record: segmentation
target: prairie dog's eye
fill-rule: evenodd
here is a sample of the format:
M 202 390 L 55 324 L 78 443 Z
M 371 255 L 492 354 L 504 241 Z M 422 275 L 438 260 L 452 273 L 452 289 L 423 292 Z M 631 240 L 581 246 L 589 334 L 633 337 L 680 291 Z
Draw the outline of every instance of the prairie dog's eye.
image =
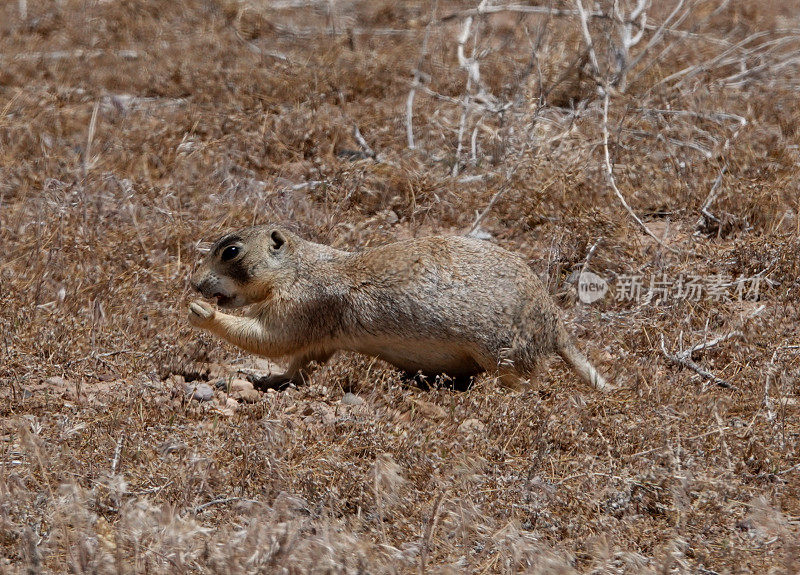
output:
M 222 261 L 229 261 L 236 257 L 240 251 L 240 247 L 233 245 L 227 247 L 222 251 L 221 258 Z

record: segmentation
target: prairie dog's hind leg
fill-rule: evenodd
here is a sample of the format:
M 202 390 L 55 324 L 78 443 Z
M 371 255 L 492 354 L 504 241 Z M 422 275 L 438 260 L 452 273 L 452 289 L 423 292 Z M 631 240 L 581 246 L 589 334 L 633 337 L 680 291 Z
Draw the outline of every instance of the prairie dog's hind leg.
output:
M 496 376 L 501 387 L 518 392 L 526 387 L 530 382 L 527 372 L 521 372 L 513 360 L 512 350 L 503 350 L 500 361 L 490 355 L 482 355 L 477 357 L 476 360 L 487 373 Z

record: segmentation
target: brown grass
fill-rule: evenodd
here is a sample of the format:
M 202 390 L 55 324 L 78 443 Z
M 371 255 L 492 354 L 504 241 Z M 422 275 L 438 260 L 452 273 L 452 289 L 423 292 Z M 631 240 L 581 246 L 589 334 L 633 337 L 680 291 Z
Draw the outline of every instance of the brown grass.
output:
M 687 3 L 694 12 L 630 72 L 626 91 L 612 93 L 609 123 L 615 178 L 634 211 L 678 253 L 666 252 L 635 225 L 608 188 L 602 169 L 602 104 L 575 18 L 509 13 L 476 18 L 466 53 L 477 56 L 485 88 L 504 109 L 472 108 L 466 116 L 458 178 L 451 178 L 467 76 L 455 57 L 462 18 L 438 20 L 475 3 L 438 2 L 414 107 L 415 150 L 406 150 L 405 103 L 433 7 L 427 2 L 98 1 L 28 2 L 24 21 L 14 1 L 0 5 L 0 547 L 2 572 L 184 573 L 427 572 L 460 573 L 795 573 L 799 571 L 800 295 L 800 205 L 797 180 L 800 21 L 788 2 Z M 213 383 L 252 359 L 188 328 L 184 313 L 197 245 L 236 225 L 285 220 L 307 237 L 350 249 L 428 233 L 465 233 L 496 192 L 501 192 L 481 226 L 499 243 L 524 255 L 544 278 L 592 358 L 624 389 L 606 397 L 590 392 L 555 359 L 525 391 L 504 391 L 488 376 L 466 392 L 412 388 L 385 364 L 345 354 L 318 370 L 307 387 L 263 395 L 256 404 L 188 401 L 175 375 Z M 609 280 L 622 275 L 764 277 L 759 301 L 722 300 L 576 303 L 574 276 L 597 241 L 588 267 Z M 744 334 L 694 355 L 694 361 L 735 387 L 720 389 L 671 364 L 660 351 L 661 337 L 671 353 L 734 331 Z M 590 23 L 603 73 L 613 71 L 613 21 L 598 18 Z M 717 219 L 696 227 L 704 203 L 723 166 L 725 171 L 710 211 Z M 355 124 L 379 159 L 361 159 Z M 673 3 L 662 3 L 650 16 L 657 27 Z M 347 390 L 364 400 L 359 406 L 340 403 Z M 759 31 L 766 31 L 723 57 L 725 50 Z

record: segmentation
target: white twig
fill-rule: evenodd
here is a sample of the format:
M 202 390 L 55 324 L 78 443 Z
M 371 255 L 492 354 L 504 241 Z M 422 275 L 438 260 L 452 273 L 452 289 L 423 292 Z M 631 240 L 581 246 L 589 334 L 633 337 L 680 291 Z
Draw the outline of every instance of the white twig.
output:
M 438 3 L 438 0 L 435 0 L 432 7 L 431 17 L 425 30 L 423 38 L 420 56 L 418 63 L 414 71 L 414 75 L 411 88 L 408 95 L 406 103 L 406 125 L 407 145 L 409 149 L 415 149 L 415 145 L 413 131 L 413 105 L 417 89 L 421 86 L 422 75 L 421 68 L 425 57 L 427 53 L 427 49 L 431 28 L 433 24 Z
M 677 354 L 680 357 L 691 357 L 694 353 L 714 347 L 721 343 L 730 339 L 743 337 L 743 332 L 739 331 L 734 331 L 715 339 L 697 344 L 688 349 Z
M 99 102 L 95 102 L 88 130 L 87 143 L 85 148 L 82 166 L 82 177 L 85 179 L 93 163 L 91 160 L 91 149 L 95 131 L 98 112 L 100 103 Z
M 328 0 L 328 5 L 327 16 L 329 21 L 330 27 L 330 31 L 331 35 L 337 35 L 336 20 L 336 11 L 335 0 Z
M 769 36 L 775 32 L 771 31 L 759 31 L 754 33 L 737 43 L 732 45 L 724 51 L 703 63 L 689 66 L 658 81 L 654 86 L 654 88 L 680 78 L 680 80 L 675 86 L 676 88 L 681 86 L 683 82 L 696 75 L 711 69 L 716 66 L 731 54 L 735 53 L 745 46 L 756 40 Z
M 82 58 L 94 58 L 106 55 L 110 55 L 130 60 L 139 58 L 139 53 L 133 50 L 117 50 L 113 51 L 103 50 L 89 50 L 77 49 L 75 50 L 45 52 L 31 52 L 14 55 L 12 59 L 16 61 L 58 60 L 61 60 L 73 58 L 77 59 Z
M 630 48 L 639 43 L 643 36 L 645 31 L 647 15 L 646 10 L 650 4 L 650 0 L 637 0 L 637 4 L 627 17 L 618 2 L 614 2 L 613 8 L 614 16 L 617 21 L 620 39 L 620 44 L 617 48 L 618 53 L 617 72 L 614 84 L 619 90 L 624 90 L 628 71 L 631 67 L 629 63 Z M 638 29 L 634 34 L 634 22 Z
M 455 154 L 455 158 L 452 169 L 451 174 L 454 178 L 458 175 L 460 158 L 462 149 L 462 143 L 464 132 L 466 128 L 466 124 L 471 98 L 470 93 L 472 82 L 472 75 L 467 77 L 467 82 L 463 99 L 463 105 L 459 123 L 459 127 L 457 139 L 457 148 Z
M 302 8 L 311 9 L 318 8 L 328 3 L 326 0 L 272 0 L 272 1 L 263 5 L 263 9 L 269 9 L 277 11 L 282 10 Z
M 668 360 L 677 365 L 689 368 L 697 373 L 702 377 L 712 382 L 721 387 L 728 388 L 734 387 L 725 380 L 718 377 L 701 367 L 691 359 L 692 352 L 708 348 L 735 335 L 741 335 L 741 332 L 732 332 L 731 334 L 694 347 L 682 352 L 676 354 L 672 354 L 667 351 L 663 334 L 661 335 L 660 344 L 663 354 Z
M 477 159 L 477 136 L 480 125 L 480 119 L 476 124 L 473 130 L 471 138 L 471 161 L 472 165 L 477 165 L 478 160 Z
M 427 555 L 429 551 L 432 538 L 438 521 L 439 509 L 445 494 L 445 491 L 441 491 L 434 501 L 432 512 L 429 521 L 426 523 L 421 544 L 419 570 L 420 575 L 425 575 L 426 571 L 426 563 Z
M 661 41 L 665 31 L 681 8 L 684 4 L 684 0 L 680 0 L 673 10 L 656 31 L 645 46 L 629 65 L 629 69 L 633 69 L 643 58 L 648 51 L 659 42 Z M 682 21 L 683 17 L 680 20 Z
M 545 6 L 535 6 L 512 4 L 507 5 L 489 6 L 481 8 L 465 10 L 444 16 L 440 21 L 445 22 L 450 20 L 473 16 L 480 14 L 496 14 L 505 12 L 509 12 L 527 14 L 537 14 L 551 16 L 574 16 L 579 15 L 578 11 L 574 10 L 550 8 Z M 595 18 L 606 18 L 607 15 L 599 11 L 587 12 L 587 16 Z
M 581 31 L 587 46 L 591 67 L 596 81 L 600 82 L 600 69 L 597 57 L 594 48 L 593 41 L 588 28 L 588 15 L 582 4 L 582 0 L 575 0 L 576 7 L 580 22 Z
M 112 475 L 116 474 L 118 467 L 120 459 L 122 449 L 125 438 L 125 434 L 123 432 L 118 439 L 114 453 L 111 465 L 111 471 Z
M 772 356 L 766 371 L 764 390 L 764 398 L 763 403 L 766 409 L 768 421 L 772 422 L 775 418 L 775 414 L 773 409 L 772 400 L 769 395 L 771 382 L 775 375 L 776 368 L 775 363 L 778 353 L 778 349 L 776 349 Z
M 710 220 L 720 224 L 720 220 L 709 211 L 709 208 L 718 195 L 718 191 L 724 175 L 727 170 L 727 166 L 723 166 L 714 182 L 708 195 L 700 211 L 702 215 L 698 220 L 695 226 L 697 228 L 701 228 L 708 222 L 705 220 Z
M 479 64 L 475 56 L 474 48 L 472 54 L 468 59 L 465 53 L 465 46 L 472 30 L 473 16 L 470 15 L 465 18 L 461 33 L 458 39 L 457 48 L 457 54 L 459 66 L 467 72 L 467 79 L 464 96 L 462 102 L 462 112 L 460 118 L 456 153 L 451 173 L 453 177 L 458 176 L 460 158 L 462 149 L 462 142 L 466 126 L 467 119 L 472 98 L 471 94 L 472 86 L 480 87 L 480 71 Z M 479 15 L 484 10 L 489 0 L 482 0 L 477 9 Z
M 376 154 L 366 141 L 362 135 L 359 129 L 358 125 L 354 124 L 354 137 L 357 142 L 361 147 L 364 153 L 369 157 L 373 159 L 376 159 Z
M 259 501 L 245 498 L 241 497 L 228 497 L 226 498 L 218 498 L 197 506 L 194 509 L 194 513 L 197 514 L 201 512 L 207 508 L 214 505 L 231 503 L 238 501 L 244 501 L 250 503 L 259 503 Z
M 727 429 L 718 411 L 715 406 L 713 411 L 718 427 L 719 434 L 720 438 L 720 442 L 723 448 L 724 453 L 727 461 L 727 467 L 730 471 L 733 467 L 732 464 L 731 453 L 724 434 L 724 429 Z
M 688 110 L 676 110 L 652 108 L 641 108 L 638 110 L 648 114 L 656 114 L 664 116 L 687 116 L 713 122 L 723 126 L 726 121 L 735 122 L 741 127 L 747 125 L 747 121 L 744 117 L 734 114 L 726 112 L 715 112 L 707 113 Z
M 603 120 L 603 144 L 605 164 L 605 172 L 608 183 L 623 206 L 628 213 L 640 227 L 662 247 L 674 253 L 678 251 L 664 244 L 662 240 L 656 236 L 636 214 L 629 205 L 618 188 L 613 174 L 613 170 L 610 158 L 608 142 L 609 137 L 608 120 L 609 94 L 606 89 L 604 95 Z M 579 4 L 580 0 L 576 0 Z
M 287 62 L 290 62 L 289 56 L 283 53 L 275 51 L 265 50 L 243 37 L 239 30 L 234 30 L 236 37 L 253 53 L 264 57 L 268 57 Z
M 420 74 L 419 69 L 416 69 L 414 75 L 412 86 L 409 92 L 406 103 L 406 125 L 407 145 L 409 149 L 415 149 L 415 145 L 413 131 L 413 105 L 417 88 L 420 86 Z
M 18 7 L 20 15 L 20 20 L 25 20 L 27 17 L 27 0 L 18 0 Z
M 482 212 L 477 215 L 472 227 L 466 235 L 469 236 L 473 236 L 478 231 L 483 220 L 487 215 L 498 200 L 507 190 L 509 186 L 503 186 L 494 194 L 487 205 Z
M 134 492 L 129 492 L 129 495 L 138 496 L 146 495 L 160 492 L 161 491 L 174 483 L 174 480 L 169 480 L 164 484 L 154 487 Z
M 588 251 L 583 265 L 581 269 L 581 274 L 584 274 L 588 270 L 589 262 L 591 258 L 596 250 L 599 244 L 602 240 L 602 236 L 597 238 L 597 239 Z

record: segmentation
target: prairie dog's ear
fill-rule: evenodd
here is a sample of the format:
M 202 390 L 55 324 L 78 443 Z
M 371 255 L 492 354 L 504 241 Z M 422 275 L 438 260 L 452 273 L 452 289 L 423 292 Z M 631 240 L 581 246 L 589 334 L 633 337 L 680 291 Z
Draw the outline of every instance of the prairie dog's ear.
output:
M 284 235 L 278 230 L 274 230 L 270 232 L 270 250 L 274 252 L 280 251 L 286 243 L 286 239 Z

